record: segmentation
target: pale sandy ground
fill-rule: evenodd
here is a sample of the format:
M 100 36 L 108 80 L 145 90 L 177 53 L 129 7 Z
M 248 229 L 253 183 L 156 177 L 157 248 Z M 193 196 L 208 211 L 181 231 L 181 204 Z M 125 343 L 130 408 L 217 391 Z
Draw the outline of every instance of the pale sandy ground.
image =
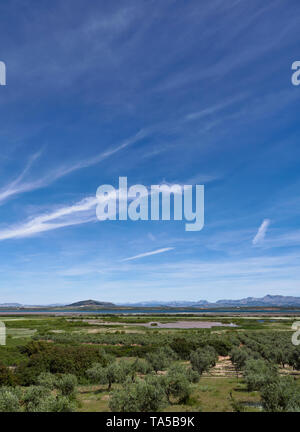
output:
M 218 361 L 215 367 L 214 367 L 208 372 L 203 374 L 203 376 L 208 377 L 236 377 L 236 372 L 233 365 L 230 360 L 230 356 L 219 356 Z M 279 371 L 280 375 L 287 375 L 300 376 L 300 371 L 293 370 L 290 366 L 286 365 L 285 368 L 280 368 Z M 243 376 L 241 375 L 243 374 L 239 373 L 239 377 Z
M 236 327 L 236 325 L 231 323 L 227 324 L 223 324 L 219 322 L 209 321 L 181 321 L 165 323 L 161 323 L 157 321 L 146 323 L 129 323 L 113 322 L 115 323 L 100 322 L 97 320 L 83 320 L 83 321 L 93 325 L 97 325 L 101 326 L 102 325 L 106 326 L 117 325 L 121 325 L 125 327 L 130 326 L 138 326 L 154 328 L 179 328 L 183 329 L 202 328 L 210 328 L 218 326 L 225 327 Z

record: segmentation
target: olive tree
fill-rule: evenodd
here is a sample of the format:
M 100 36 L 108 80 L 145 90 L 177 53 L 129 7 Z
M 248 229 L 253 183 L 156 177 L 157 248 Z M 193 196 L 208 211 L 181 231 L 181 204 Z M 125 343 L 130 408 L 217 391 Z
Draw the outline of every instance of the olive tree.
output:
M 55 389 L 57 384 L 57 376 L 49 372 L 43 372 L 37 377 L 36 381 L 36 385 L 45 387 L 51 390 Z
M 238 375 L 239 371 L 241 371 L 245 365 L 246 362 L 249 357 L 249 355 L 247 351 L 243 349 L 235 347 L 231 350 L 230 355 L 230 357 L 231 361 L 234 366 L 236 373 L 238 379 Z
M 21 395 L 19 391 L 15 388 L 2 386 L 1 388 L 0 386 L 0 412 L 17 412 L 21 410 L 20 405 L 20 399 Z
M 268 384 L 272 383 L 278 379 L 278 372 L 276 366 L 270 363 L 260 359 L 249 359 L 245 361 L 244 372 L 244 379 L 247 385 L 248 390 L 251 391 L 255 390 L 259 390 Z
M 126 370 L 123 364 L 118 364 L 117 362 L 113 362 L 106 367 L 102 367 L 102 365 L 98 363 L 94 364 L 93 367 L 87 370 L 86 373 L 91 382 L 99 384 L 108 384 L 108 390 L 111 390 L 112 384 L 117 382 L 119 383 L 123 382 L 126 378 Z
M 109 404 L 111 411 L 116 412 L 156 412 L 161 410 L 164 406 L 166 402 L 166 395 L 160 377 L 148 375 L 144 380 L 138 379 L 136 382 L 126 381 L 124 387 L 113 392 Z
M 207 347 L 199 348 L 191 354 L 190 359 L 191 365 L 193 370 L 197 372 L 200 376 L 204 373 L 203 372 L 207 371 L 216 364 L 218 357 L 216 352 L 214 348 L 210 346 L 205 346 Z
M 75 393 L 75 391 L 77 384 L 77 379 L 75 375 L 69 374 L 65 374 L 61 376 L 57 379 L 56 384 L 55 383 L 56 388 L 60 390 L 62 395 L 64 396 L 73 397 Z
M 264 409 L 269 412 L 300 412 L 300 389 L 298 385 L 292 377 L 280 377 L 277 381 L 267 385 L 261 390 L 261 398 L 263 405 Z
M 175 352 L 168 346 L 166 346 L 155 351 L 151 352 L 146 355 L 146 359 L 151 366 L 152 369 L 156 372 L 161 371 L 159 370 L 164 370 L 170 365 L 170 361 L 175 360 L 177 357 Z
M 175 364 L 169 369 L 167 375 L 163 377 L 162 381 L 164 386 L 165 392 L 169 403 L 171 403 L 171 397 L 177 403 L 185 403 L 188 399 L 190 395 L 191 391 L 191 387 L 190 382 L 188 378 L 186 368 Z

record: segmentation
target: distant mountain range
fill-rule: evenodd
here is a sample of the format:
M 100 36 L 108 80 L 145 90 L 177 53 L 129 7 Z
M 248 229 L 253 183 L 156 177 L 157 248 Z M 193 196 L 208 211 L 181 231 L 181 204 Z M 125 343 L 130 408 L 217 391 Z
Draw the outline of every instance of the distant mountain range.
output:
M 207 300 L 191 301 L 177 301 L 163 302 L 155 301 L 143 302 L 132 304 L 129 306 L 142 307 L 152 307 L 156 306 L 177 307 L 198 307 L 202 308 L 229 307 L 242 307 L 267 306 L 271 307 L 273 306 L 277 307 L 290 306 L 300 306 L 300 297 L 286 296 L 277 295 L 273 296 L 271 295 L 267 295 L 261 298 L 249 297 L 241 299 L 236 300 L 226 299 L 222 299 L 215 302 L 208 302 Z
M 13 307 L 14 309 L 14 307 L 19 308 L 17 307 L 22 307 L 22 304 L 16 303 L 2 303 L 1 305 L 0 303 L 0 307 L 5 307 L 5 308 L 9 307 Z
M 137 307 L 162 307 L 160 306 L 169 307 L 185 307 L 202 306 L 210 305 L 209 301 L 204 300 L 194 301 L 160 301 L 152 300 L 154 301 L 149 301 L 133 303 L 122 303 L 122 306 Z
M 33 308 L 61 309 L 62 308 L 66 309 L 69 308 L 104 308 L 102 307 L 108 308 L 117 307 L 115 304 L 108 302 L 92 300 L 84 300 L 69 304 L 63 303 L 59 303 L 44 305 L 28 305 L 17 303 L 4 303 L 0 304 L 0 308 L 26 309 Z
M 267 295 L 261 298 L 249 297 L 237 300 L 224 299 L 214 302 L 209 302 L 205 300 L 193 301 L 148 301 L 144 302 L 115 304 L 110 302 L 91 300 L 84 300 L 69 304 L 34 305 L 23 305 L 19 303 L 4 303 L 0 304 L 0 308 L 6 309 L 10 308 L 15 309 L 38 308 L 64 309 L 71 308 L 99 309 L 104 308 L 117 308 L 124 307 L 128 308 L 157 307 L 180 308 L 198 308 L 205 309 L 227 307 L 239 308 L 242 307 L 300 307 L 300 297 L 273 295 Z

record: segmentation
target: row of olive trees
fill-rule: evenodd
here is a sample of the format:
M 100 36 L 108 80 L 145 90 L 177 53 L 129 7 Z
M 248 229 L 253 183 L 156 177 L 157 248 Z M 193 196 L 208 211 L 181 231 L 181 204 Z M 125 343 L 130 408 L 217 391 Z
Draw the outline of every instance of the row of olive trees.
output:
M 199 380 L 199 375 L 191 369 L 185 367 L 177 364 L 173 364 L 165 375 L 159 375 L 154 373 L 146 375 L 143 379 L 138 378 L 133 382 L 130 380 L 125 380 L 122 387 L 112 392 L 109 404 L 110 408 L 113 412 L 153 412 L 162 410 L 168 403 L 186 403 L 190 397 L 191 391 L 191 384 Z
M 108 390 L 111 390 L 112 384 L 117 383 L 122 384 L 121 387 L 113 391 L 110 400 L 110 409 L 113 411 L 124 412 L 132 412 L 136 411 L 143 412 L 159 411 L 168 403 L 186 403 L 190 397 L 191 391 L 191 384 L 199 381 L 201 375 L 215 365 L 218 357 L 215 349 L 209 346 L 203 348 L 199 348 L 191 354 L 190 359 L 191 367 L 183 366 L 175 362 L 178 358 L 175 352 L 167 346 L 159 349 L 147 354 L 146 359 L 137 359 L 133 362 L 112 360 L 109 365 L 104 367 L 99 364 L 94 364 L 93 367 L 87 370 L 87 375 L 90 381 L 97 384 L 108 385 Z M 157 372 L 167 370 L 167 373 L 163 374 Z
M 108 390 L 110 390 L 113 383 L 122 383 L 129 378 L 134 383 L 137 374 L 141 374 L 145 375 L 151 372 L 157 372 L 161 370 L 164 370 L 171 364 L 169 363 L 177 359 L 176 354 L 168 346 L 159 349 L 147 354 L 146 359 L 141 359 L 137 358 L 134 362 L 130 362 L 123 360 L 117 361 L 112 355 L 106 367 L 99 363 L 96 363 L 85 372 L 91 383 L 92 382 L 98 384 L 108 385 Z
M 201 375 L 215 365 L 218 357 L 214 348 L 208 346 L 203 349 L 199 348 L 191 354 L 190 359 L 191 367 L 187 367 L 176 363 L 173 363 L 165 375 L 150 374 L 145 376 L 144 379 L 138 379 L 133 382 L 125 381 L 122 388 L 113 392 L 110 401 L 110 410 L 120 412 L 152 412 L 161 410 L 168 403 L 185 403 L 189 400 L 192 388 L 191 384 L 199 381 Z M 162 366 L 167 367 L 161 355 L 157 357 L 153 355 L 148 359 L 149 363 L 156 366 L 154 370 L 157 372 L 158 367 L 157 358 L 161 359 L 159 370 Z
M 169 333 L 159 332 L 155 330 L 149 330 L 145 333 L 138 332 L 134 333 L 106 332 L 92 334 L 78 333 L 51 333 L 42 335 L 38 334 L 34 337 L 38 340 L 50 340 L 60 344 L 75 344 L 79 343 L 102 344 L 115 348 L 116 352 L 126 347 L 136 351 L 142 356 L 147 353 L 151 352 L 156 348 L 169 346 L 182 359 L 187 360 L 192 352 L 199 348 L 203 348 L 208 345 L 214 347 L 219 355 L 227 355 L 234 345 L 240 343 L 234 334 L 218 335 L 220 334 L 211 334 L 208 329 L 190 329 L 188 330 L 179 330 L 173 333 Z
M 278 365 L 266 360 L 259 358 L 248 357 L 242 362 L 243 378 L 247 386 L 248 391 L 259 391 L 261 395 L 262 406 L 265 411 L 270 412 L 300 412 L 300 387 L 295 378 L 290 376 L 280 376 L 278 368 Z M 236 352 L 232 354 L 236 362 L 239 361 L 242 357 L 241 353 Z
M 300 369 L 300 346 L 294 346 L 291 342 L 291 332 L 250 332 L 248 333 L 241 333 L 238 335 L 240 343 L 248 356 L 249 357 L 260 358 L 278 365 L 283 368 L 288 365 L 299 371 Z

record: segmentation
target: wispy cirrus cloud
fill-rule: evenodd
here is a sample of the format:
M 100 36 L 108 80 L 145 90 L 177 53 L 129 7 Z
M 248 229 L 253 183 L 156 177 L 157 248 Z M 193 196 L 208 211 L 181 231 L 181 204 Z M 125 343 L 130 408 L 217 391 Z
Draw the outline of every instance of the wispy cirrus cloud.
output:
M 264 219 L 257 232 L 255 236 L 252 241 L 252 244 L 255 245 L 262 242 L 264 239 L 268 228 L 270 224 L 270 219 Z
M 46 214 L 36 216 L 28 221 L 0 231 L 0 241 L 2 240 L 29 237 L 39 233 L 64 227 L 86 223 L 95 220 L 96 216 L 94 211 L 92 211 L 95 207 L 97 203 L 97 198 L 92 196 L 84 199 L 72 205 L 63 207 Z
M 42 152 L 37 153 L 30 157 L 30 159 L 21 173 L 17 178 L 0 190 L 0 204 L 4 203 L 6 200 L 22 193 L 33 191 L 47 186 L 53 183 L 57 180 L 65 176 L 81 169 L 87 168 L 97 164 L 109 157 L 145 138 L 149 133 L 145 130 L 141 130 L 133 136 L 125 140 L 119 145 L 103 152 L 95 156 L 86 159 L 79 162 L 68 165 L 63 165 L 51 171 L 45 175 L 37 179 L 31 180 L 25 180 L 26 175 L 29 173 L 33 165 L 40 156 Z
M 111 192 L 104 195 L 89 196 L 72 205 L 61 207 L 47 213 L 33 217 L 27 221 L 19 224 L 14 225 L 8 228 L 0 230 L 0 241 L 3 240 L 29 237 L 47 231 L 58 229 L 64 227 L 95 221 L 99 218 L 96 211 L 97 204 L 103 203 L 108 204 L 110 202 L 118 200 L 120 202 L 124 199 L 123 190 L 115 189 Z M 165 248 L 121 260 L 123 261 L 127 261 L 161 253 L 174 249 L 175 248 Z M 111 209 L 109 205 L 105 215 L 109 216 Z M 149 190 L 147 190 L 144 196 L 149 196 Z M 116 210 L 112 209 L 112 211 L 118 213 L 119 209 L 117 207 Z M 134 199 L 131 196 L 129 200 Z
M 9 197 L 14 195 L 18 193 L 25 192 L 31 189 L 30 183 L 22 183 L 23 180 L 26 175 L 30 170 L 34 163 L 40 156 L 42 152 L 38 152 L 38 153 L 33 154 L 29 159 L 25 167 L 22 172 L 18 175 L 18 177 L 5 187 L 0 190 L 0 203 L 8 199 Z
M 245 97 L 244 93 L 243 95 L 239 95 L 230 99 L 223 101 L 212 106 L 206 107 L 199 111 L 193 112 L 188 114 L 184 117 L 184 121 L 189 121 L 204 118 L 210 115 L 213 115 L 227 108 L 237 102 L 239 102 L 245 98 Z
M 169 248 L 164 248 L 158 249 L 153 251 L 140 254 L 132 257 L 126 258 L 120 261 L 122 261 L 122 262 L 134 260 L 150 256 L 159 254 L 170 251 L 176 249 L 173 247 L 167 247 Z

